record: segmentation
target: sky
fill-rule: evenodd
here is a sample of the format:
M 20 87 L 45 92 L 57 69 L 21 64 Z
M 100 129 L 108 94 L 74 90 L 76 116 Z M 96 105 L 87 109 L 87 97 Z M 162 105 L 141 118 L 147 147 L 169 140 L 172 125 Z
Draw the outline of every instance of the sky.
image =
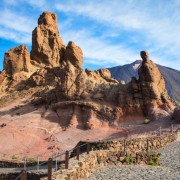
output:
M 23 44 L 27 45 L 30 52 L 31 48 L 31 35 L 33 30 L 37 25 L 37 20 L 43 11 L 50 11 L 56 13 L 58 17 L 58 23 L 60 35 L 66 45 L 71 40 L 75 42 L 83 51 L 84 62 L 83 67 L 86 68 L 95 69 L 111 67 L 127 64 L 140 59 L 139 52 L 146 49 L 150 54 L 150 58 L 156 63 L 175 69 L 180 70 L 180 0 L 0 0 L 0 70 L 3 70 L 3 65 L 4 53 L 11 48 Z

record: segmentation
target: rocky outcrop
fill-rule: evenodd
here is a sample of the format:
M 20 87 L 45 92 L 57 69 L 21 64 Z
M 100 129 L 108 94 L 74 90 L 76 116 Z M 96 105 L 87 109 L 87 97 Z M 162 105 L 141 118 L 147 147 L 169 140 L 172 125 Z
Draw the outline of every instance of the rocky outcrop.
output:
M 162 108 L 169 113 L 173 110 L 174 107 L 169 98 L 165 87 L 165 83 L 163 78 L 159 70 L 152 60 L 149 59 L 149 55 L 147 51 L 141 51 L 140 55 L 143 60 L 142 65 L 139 70 L 139 79 L 135 78 L 137 77 L 132 77 L 132 78 L 129 84 L 127 84 L 125 88 L 121 88 L 119 92 L 119 96 L 118 101 L 119 106 L 125 108 L 126 110 L 126 114 L 131 114 L 136 112 L 144 114 L 146 116 L 152 116 L 151 112 L 155 113 L 155 109 L 156 109 L 161 106 L 161 108 Z
M 45 12 L 39 17 L 38 22 L 38 26 L 33 30 L 32 37 L 32 44 L 31 59 L 41 64 L 41 63 L 46 65 L 47 66 L 54 67 L 59 66 L 61 59 L 61 52 L 64 46 L 61 38 L 59 35 L 58 27 L 57 22 L 57 18 L 55 14 L 50 12 Z
M 4 58 L 4 70 L 7 75 L 11 77 L 16 73 L 23 71 L 26 72 L 30 72 L 33 70 L 31 69 L 30 56 L 27 47 L 24 45 L 20 45 L 20 46 L 13 48 L 6 52 Z
M 23 81 L 28 79 L 29 78 L 31 74 L 37 70 L 37 67 L 33 66 L 31 63 L 30 56 L 27 48 L 25 45 L 21 45 L 16 47 L 15 47 L 6 52 L 4 58 L 4 69 L 0 74 L 0 91 L 8 91 L 13 89 L 11 88 L 17 87 L 17 85 Z
M 72 65 L 76 67 L 77 68 L 78 68 L 82 69 L 83 57 L 83 53 L 80 47 L 76 46 L 74 42 L 70 41 L 67 46 L 65 52 L 65 59 L 66 61 L 70 61 Z
M 5 87 L 6 91 L 13 90 L 21 90 L 30 89 L 38 86 L 43 87 L 42 91 L 38 91 L 35 96 L 38 95 L 37 102 L 45 104 L 50 107 L 56 106 L 55 111 L 63 111 L 63 114 L 69 114 L 70 110 L 75 109 L 72 116 L 61 117 L 67 119 L 65 125 L 74 124 L 83 123 L 87 129 L 103 125 L 102 121 L 109 125 L 124 120 L 128 116 L 147 116 L 151 115 L 156 111 L 154 110 L 160 108 L 169 115 L 173 108 L 173 106 L 168 97 L 163 78 L 157 67 L 149 58 L 148 52 L 144 51 L 141 52 L 141 56 L 143 60 L 141 68 L 139 70 L 139 78 L 132 78 L 131 82 L 127 84 L 118 82 L 117 80 L 111 78 L 111 74 L 109 70 L 103 68 L 96 71 L 92 71 L 89 69 L 83 70 L 82 66 L 83 60 L 83 51 L 74 42 L 70 41 L 67 46 L 64 46 L 62 40 L 59 35 L 56 15 L 54 13 L 44 12 L 40 17 L 38 21 L 38 25 L 33 32 L 32 43 L 31 60 L 26 47 L 23 45 L 12 49 L 5 54 L 4 70 L 0 74 L 0 87 Z
M 151 101 L 152 99 L 156 99 L 166 102 L 168 99 L 167 91 L 166 91 L 164 79 L 161 74 L 158 68 L 149 58 L 148 52 L 144 51 L 141 51 L 141 55 L 142 59 L 143 59 L 141 68 L 139 70 L 139 78 L 142 95 L 143 96 L 145 101 Z

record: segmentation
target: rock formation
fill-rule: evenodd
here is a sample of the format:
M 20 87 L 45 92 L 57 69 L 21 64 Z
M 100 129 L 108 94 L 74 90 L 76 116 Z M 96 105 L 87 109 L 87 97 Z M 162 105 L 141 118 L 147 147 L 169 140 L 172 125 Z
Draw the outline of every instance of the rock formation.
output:
M 164 80 L 160 72 L 155 64 L 149 59 L 149 55 L 147 51 L 141 51 L 140 55 L 143 60 L 142 65 L 139 70 L 139 79 L 136 79 L 134 76 L 131 81 L 127 86 L 127 88 L 125 88 L 119 92 L 119 106 L 124 107 L 129 111 L 128 113 L 140 112 L 142 109 L 142 113 L 146 116 L 151 114 L 152 109 L 155 109 L 161 106 L 165 108 L 168 112 L 172 111 L 173 107 L 172 103 L 171 103 L 166 90 Z M 129 110 L 130 107 L 130 112 Z
M 13 48 L 6 52 L 4 58 L 4 69 L 0 75 L 0 90 L 5 90 L 11 88 L 15 86 L 23 80 L 25 80 L 30 77 L 30 76 L 37 68 L 32 65 L 31 62 L 29 53 L 27 47 L 24 45 L 20 45 L 20 46 Z
M 13 48 L 5 53 L 4 62 L 4 69 L 7 75 L 11 77 L 14 74 L 22 71 L 27 72 L 31 71 L 30 58 L 30 56 L 27 47 L 25 45 L 21 45 L 18 47 Z
M 83 58 L 83 54 L 81 48 L 77 46 L 76 46 L 74 42 L 70 41 L 67 46 L 65 52 L 65 59 L 66 61 L 70 61 L 72 65 L 73 65 L 77 68 L 83 69 L 82 68 Z
M 165 87 L 165 83 L 163 78 L 158 68 L 157 67 L 149 58 L 148 52 L 144 51 L 141 51 L 141 55 L 142 59 L 143 59 L 141 68 L 139 70 L 139 78 L 142 94 L 145 98 L 145 101 L 151 101 L 151 99 L 158 99 L 164 101 L 162 102 L 166 102 L 168 98 L 167 92 Z
M 4 69 L 0 74 L 0 87 L 4 87 L 6 84 L 6 92 L 13 89 L 16 90 L 21 90 L 30 89 L 37 86 L 42 87 L 42 91 L 37 91 L 38 96 L 36 101 L 45 104 L 50 107 L 57 113 L 62 110 L 64 112 L 59 114 L 69 114 L 66 118 L 66 126 L 70 125 L 74 125 L 79 123 L 84 124 L 86 128 L 91 128 L 105 123 L 111 125 L 123 120 L 129 115 L 136 116 L 134 115 L 148 116 L 152 114 L 152 109 L 161 108 L 169 113 L 174 108 L 168 97 L 164 81 L 156 65 L 149 59 L 149 54 L 145 51 L 140 52 L 143 60 L 142 66 L 139 70 L 139 79 L 132 78 L 131 82 L 127 84 L 119 82 L 111 78 L 110 70 L 104 69 L 100 69 L 96 71 L 92 71 L 89 69 L 83 70 L 82 66 L 83 60 L 83 54 L 81 48 L 76 46 L 74 42 L 70 41 L 67 46 L 63 45 L 62 40 L 59 35 L 56 15 L 49 12 L 44 12 L 40 17 L 38 21 L 38 25 L 33 32 L 32 43 L 32 49 L 30 58 L 26 47 L 23 45 L 12 49 L 5 54 Z M 17 77 L 21 77 L 21 80 L 17 79 Z M 12 86 L 12 81 L 14 82 Z
M 54 67 L 59 66 L 61 59 L 61 52 L 64 46 L 61 38 L 59 35 L 58 27 L 57 22 L 57 18 L 55 14 L 50 12 L 44 12 L 40 17 L 38 20 L 38 26 L 33 30 L 32 37 L 32 44 L 31 59 L 38 62 L 39 63 L 45 64 L 47 66 Z

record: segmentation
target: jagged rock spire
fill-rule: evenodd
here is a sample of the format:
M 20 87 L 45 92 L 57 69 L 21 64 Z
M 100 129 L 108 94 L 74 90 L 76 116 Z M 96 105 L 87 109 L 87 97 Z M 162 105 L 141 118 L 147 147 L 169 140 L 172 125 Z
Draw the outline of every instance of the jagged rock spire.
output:
M 142 92 L 142 96 L 147 100 L 158 99 L 164 101 L 166 101 L 168 97 L 167 92 L 165 87 L 165 83 L 164 79 L 161 74 L 157 66 L 149 59 L 149 55 L 147 51 L 141 51 L 141 53 L 140 54 L 143 60 L 142 65 L 139 70 L 139 79 Z
M 36 61 L 39 63 L 46 64 L 44 65 L 54 67 L 59 66 L 59 65 L 61 57 L 61 49 L 63 46 L 63 42 L 60 36 L 59 35 L 58 29 L 57 18 L 55 14 L 50 12 L 43 12 L 40 16 L 38 20 L 38 26 L 33 30 L 32 35 L 32 44 L 31 59 Z

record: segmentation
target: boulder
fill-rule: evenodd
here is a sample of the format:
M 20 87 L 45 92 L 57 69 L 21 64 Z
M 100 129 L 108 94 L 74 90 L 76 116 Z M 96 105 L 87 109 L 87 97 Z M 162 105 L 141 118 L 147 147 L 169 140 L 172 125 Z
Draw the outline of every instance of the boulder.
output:
M 70 61 L 74 67 L 75 66 L 77 68 L 82 69 L 83 58 L 83 54 L 81 48 L 75 45 L 76 44 L 72 41 L 70 41 L 67 46 L 65 52 L 65 59 L 66 61 Z
M 104 68 L 101 68 L 99 71 L 100 75 L 104 78 L 111 78 L 111 74 L 109 70 Z

